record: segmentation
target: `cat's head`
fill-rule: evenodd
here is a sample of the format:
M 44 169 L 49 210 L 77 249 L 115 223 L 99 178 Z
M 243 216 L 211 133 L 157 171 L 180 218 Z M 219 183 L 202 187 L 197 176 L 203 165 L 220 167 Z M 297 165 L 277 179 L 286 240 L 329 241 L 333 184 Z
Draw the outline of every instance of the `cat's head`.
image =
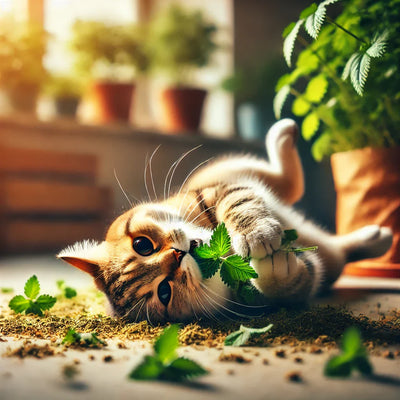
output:
M 208 242 L 212 232 L 194 225 L 184 222 L 174 210 L 164 206 L 149 203 L 137 206 L 117 218 L 109 228 L 105 241 L 98 243 L 86 241 L 67 248 L 60 253 L 58 257 L 93 276 L 97 287 L 106 294 L 115 314 L 131 321 L 148 319 L 150 322 L 183 321 L 201 313 L 203 292 L 201 285 L 201 274 L 198 266 L 192 255 L 193 249 L 203 242 Z

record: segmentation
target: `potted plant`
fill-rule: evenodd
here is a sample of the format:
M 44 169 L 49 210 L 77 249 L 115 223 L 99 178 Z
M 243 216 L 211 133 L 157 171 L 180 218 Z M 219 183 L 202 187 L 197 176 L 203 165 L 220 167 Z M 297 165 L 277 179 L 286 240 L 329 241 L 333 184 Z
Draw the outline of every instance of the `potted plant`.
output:
M 282 71 L 282 61 L 280 56 L 271 56 L 264 62 L 258 63 L 249 67 L 239 68 L 231 75 L 225 78 L 221 83 L 222 89 L 233 94 L 235 99 L 236 107 L 236 116 L 238 133 L 243 138 L 249 140 L 263 140 L 267 129 L 270 124 L 274 119 L 272 112 L 272 100 L 274 93 L 275 83 Z
M 212 55 L 217 48 L 214 38 L 217 29 L 215 25 L 206 18 L 201 11 L 189 11 L 177 5 L 172 5 L 159 14 L 150 24 L 149 35 L 149 49 L 152 59 L 152 65 L 154 69 L 165 73 L 169 81 L 168 87 L 162 90 L 160 94 L 162 119 L 162 128 L 166 131 L 172 132 L 193 131 L 198 131 L 204 101 L 207 93 L 204 89 L 196 88 L 190 85 L 193 72 L 197 69 L 208 65 Z
M 12 108 L 17 111 L 30 112 L 34 112 L 39 91 L 41 86 L 46 78 L 46 72 L 42 63 L 42 59 L 45 53 L 48 35 L 42 28 L 33 24 L 26 22 L 17 22 L 11 19 L 2 19 L 0 22 L 0 88 L 6 95 Z
M 49 76 L 44 85 L 43 92 L 54 101 L 54 105 L 57 115 L 71 117 L 75 117 L 77 109 L 82 93 L 82 82 L 72 75 L 60 74 L 54 74 Z
M 148 61 L 143 44 L 143 32 L 141 27 L 132 25 L 111 25 L 97 21 L 89 21 L 77 20 L 73 26 L 70 47 L 75 54 L 75 68 L 78 75 L 85 77 L 90 82 L 87 89 L 87 97 L 94 110 L 94 118 L 96 122 L 103 123 L 121 121 L 128 122 L 129 118 L 135 86 L 133 82 L 135 77 L 147 69 Z
M 340 0 L 325 0 L 318 5 L 312 4 L 302 12 L 298 21 L 289 25 L 284 32 L 284 55 L 288 65 L 292 66 L 293 52 L 296 42 L 303 46 L 292 71 L 279 79 L 274 104 L 276 117 L 280 118 L 285 101 L 291 94 L 294 98 L 291 111 L 296 115 L 304 118 L 302 124 L 302 133 L 305 139 L 313 141 L 312 152 L 317 161 L 330 154 L 337 196 L 337 233 L 344 233 L 364 225 L 373 223 L 391 227 L 394 234 L 393 246 L 382 258 L 347 265 L 347 274 L 400 277 L 400 128 L 400 0 L 377 1 L 373 0 L 362 0 L 344 1 L 331 9 L 331 5 Z M 306 31 L 308 37 L 303 37 L 302 30 Z

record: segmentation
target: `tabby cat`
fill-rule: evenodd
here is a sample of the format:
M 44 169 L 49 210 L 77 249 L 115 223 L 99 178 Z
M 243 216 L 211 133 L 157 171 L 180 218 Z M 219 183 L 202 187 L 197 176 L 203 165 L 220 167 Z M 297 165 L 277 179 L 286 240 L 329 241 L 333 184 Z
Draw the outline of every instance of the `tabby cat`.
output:
M 276 123 L 267 134 L 266 145 L 269 161 L 248 156 L 226 156 L 201 166 L 189 177 L 178 192 L 162 201 L 139 204 L 117 218 L 111 225 L 104 241 L 100 243 L 86 241 L 64 249 L 57 257 L 92 275 L 98 288 L 107 295 L 114 315 L 133 321 L 146 319 L 152 323 L 189 320 L 195 318 L 228 314 L 234 303 L 231 299 L 228 287 L 223 284 L 218 274 L 207 280 L 203 280 L 198 266 L 192 255 L 194 248 L 210 240 L 212 230 L 223 220 L 231 237 L 234 251 L 242 256 L 252 258 L 251 264 L 260 276 L 251 282 L 264 295 L 266 304 L 277 301 L 298 303 L 309 299 L 324 287 L 333 283 L 339 276 L 345 263 L 350 260 L 379 256 L 390 247 L 392 236 L 388 227 L 368 226 L 343 236 L 331 235 L 307 220 L 290 205 L 302 197 L 304 187 L 303 172 L 296 146 L 297 126 L 292 120 L 285 119 Z M 298 244 L 305 246 L 318 245 L 318 252 L 290 253 L 279 250 L 284 229 L 296 229 L 299 235 Z

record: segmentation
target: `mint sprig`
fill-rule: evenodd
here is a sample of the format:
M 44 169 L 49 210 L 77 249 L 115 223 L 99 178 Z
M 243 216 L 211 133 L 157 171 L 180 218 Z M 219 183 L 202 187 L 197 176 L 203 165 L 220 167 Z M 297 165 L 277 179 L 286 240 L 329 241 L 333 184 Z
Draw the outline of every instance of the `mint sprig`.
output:
M 194 256 L 199 266 L 203 279 L 210 279 L 219 269 L 221 278 L 225 284 L 232 288 L 237 289 L 239 282 L 245 282 L 253 278 L 257 278 L 259 274 L 250 266 L 249 261 L 236 254 L 235 255 L 225 256 L 231 249 L 231 239 L 224 223 L 222 222 L 214 230 L 210 240 L 210 244 L 204 244 L 194 249 Z
M 62 296 L 67 297 L 65 298 L 70 299 L 77 296 L 77 292 L 74 288 L 67 286 L 66 285 L 64 280 L 57 280 L 56 282 L 57 286 L 60 291 Z
M 178 357 L 177 352 L 179 345 L 178 336 L 179 326 L 175 324 L 170 326 L 165 329 L 155 342 L 153 347 L 154 351 L 154 355 L 147 355 L 141 363 L 137 367 L 133 369 L 129 375 L 129 379 L 142 380 L 163 380 L 179 382 L 197 376 L 205 375 L 209 372 L 194 361 L 183 357 Z
M 350 327 L 344 332 L 341 347 L 342 353 L 331 358 L 325 365 L 324 374 L 330 377 L 349 377 L 353 370 L 357 370 L 364 375 L 370 375 L 373 370 L 372 366 L 368 358 L 367 351 L 363 345 L 360 333 L 358 329 L 354 327 Z
M 89 333 L 78 333 L 74 328 L 70 328 L 67 333 L 62 342 L 62 344 L 67 345 L 72 345 L 82 347 L 86 347 L 97 348 L 107 346 L 106 342 L 97 337 L 97 334 L 93 332 Z
M 29 278 L 25 284 L 24 289 L 24 293 L 26 297 L 19 295 L 15 296 L 10 300 L 9 305 L 10 309 L 17 313 L 34 314 L 41 316 L 43 315 L 43 311 L 47 310 L 53 307 L 56 302 L 56 298 L 46 294 L 39 296 L 40 290 L 40 285 L 37 277 L 34 275 Z
M 254 328 L 246 327 L 242 325 L 240 326 L 239 330 L 233 332 L 225 338 L 224 345 L 227 346 L 241 346 L 246 344 L 252 336 L 257 335 L 263 334 L 269 331 L 273 327 L 273 323 L 267 326 L 262 328 Z

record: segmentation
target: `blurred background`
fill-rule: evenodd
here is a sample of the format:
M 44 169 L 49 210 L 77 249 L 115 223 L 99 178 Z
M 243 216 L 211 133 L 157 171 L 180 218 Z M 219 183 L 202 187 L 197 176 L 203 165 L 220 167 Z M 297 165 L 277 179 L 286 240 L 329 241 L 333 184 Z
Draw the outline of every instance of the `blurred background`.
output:
M 266 131 L 275 120 L 272 105 L 277 80 L 286 70 L 282 55 L 282 31 L 309 2 L 302 0 L 170 0 L 0 0 L 0 229 L 1 251 L 5 253 L 56 251 L 65 245 L 84 238 L 101 239 L 109 222 L 138 199 L 160 196 L 163 192 L 165 175 L 170 165 L 184 153 L 198 145 L 203 145 L 183 161 L 172 182 L 172 186 L 179 185 L 190 170 L 200 162 L 224 152 L 251 152 L 263 156 L 265 152 L 263 142 Z M 306 170 L 306 195 L 299 205 L 318 222 L 334 230 L 334 191 L 327 165 L 313 163 L 308 146 L 300 137 L 299 144 Z M 150 188 L 150 196 L 145 189 L 145 180 Z

